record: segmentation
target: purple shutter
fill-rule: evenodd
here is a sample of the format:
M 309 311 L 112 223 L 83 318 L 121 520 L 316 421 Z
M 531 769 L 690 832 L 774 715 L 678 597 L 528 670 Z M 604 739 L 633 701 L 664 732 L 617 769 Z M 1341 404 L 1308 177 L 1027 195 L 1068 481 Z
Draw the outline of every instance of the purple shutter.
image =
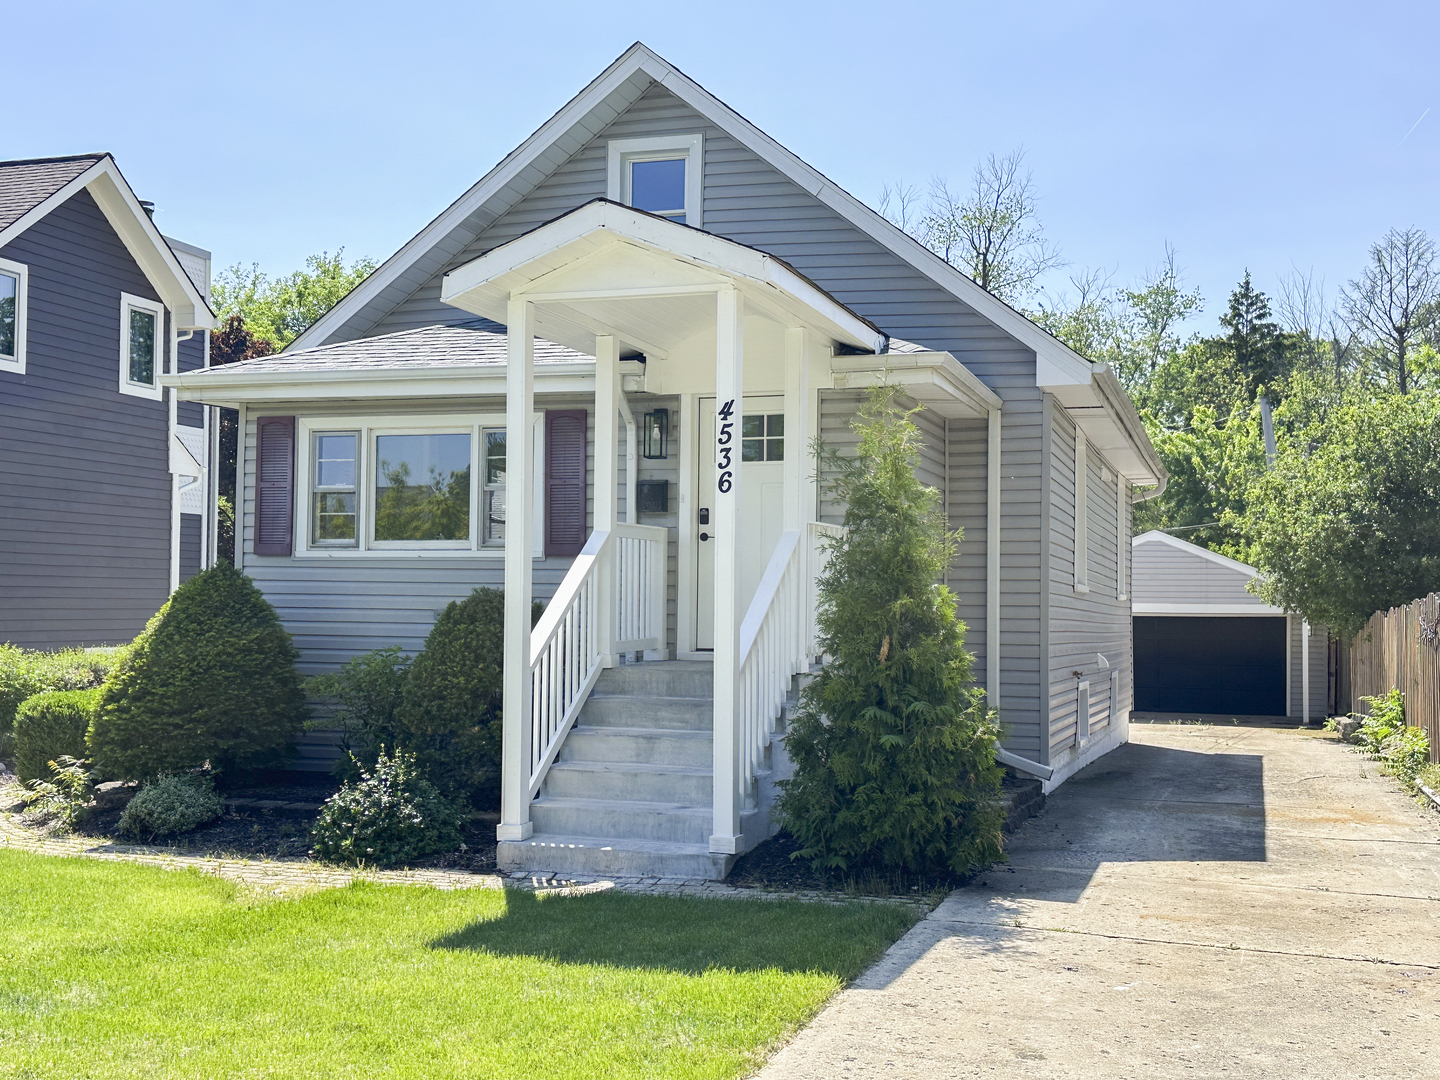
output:
M 583 410 L 547 410 L 545 416 L 545 491 L 546 499 L 544 552 L 546 556 L 578 556 L 586 541 L 586 479 L 587 411 Z
M 291 416 L 257 417 L 254 555 L 290 556 L 293 549 L 293 522 L 295 455 L 295 417 Z

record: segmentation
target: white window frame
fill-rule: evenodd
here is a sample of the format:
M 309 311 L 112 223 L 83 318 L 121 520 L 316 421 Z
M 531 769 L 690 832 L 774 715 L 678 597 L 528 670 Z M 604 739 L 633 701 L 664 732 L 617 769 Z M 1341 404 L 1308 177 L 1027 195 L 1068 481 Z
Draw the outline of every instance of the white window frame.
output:
M 1082 428 L 1077 424 L 1075 430 L 1075 490 L 1074 511 L 1075 521 L 1074 536 L 1074 588 L 1077 593 L 1088 593 L 1089 536 L 1088 523 L 1088 440 Z
M 475 414 L 297 416 L 295 475 L 296 558 L 344 559 L 361 558 L 478 558 L 504 561 L 504 545 L 484 545 L 479 519 L 483 459 L 481 438 L 483 430 L 506 427 L 504 412 Z M 373 508 L 375 459 L 374 442 L 377 435 L 467 433 L 471 436 L 471 493 L 470 533 L 468 541 L 375 541 Z M 356 545 L 340 546 L 312 540 L 312 480 L 314 473 L 314 435 L 318 433 L 357 433 Z M 533 417 L 535 457 L 534 512 L 535 535 L 534 558 L 544 558 L 544 412 L 537 411 Z
M 0 370 L 24 375 L 26 368 L 26 350 L 28 294 L 28 265 L 0 258 L 0 271 L 17 278 L 15 328 L 15 354 L 12 358 L 0 354 Z
M 702 134 L 690 134 L 610 140 L 608 144 L 607 197 L 613 201 L 630 206 L 629 165 L 636 161 L 686 159 L 685 189 L 685 224 L 703 229 L 704 141 Z
M 158 380 L 165 370 L 166 342 L 165 309 L 162 303 L 123 292 L 120 295 L 120 335 L 118 385 L 120 393 L 152 400 L 162 400 L 163 389 Z M 131 381 L 129 377 L 129 315 L 131 308 L 153 314 L 156 319 L 154 385 L 149 386 Z

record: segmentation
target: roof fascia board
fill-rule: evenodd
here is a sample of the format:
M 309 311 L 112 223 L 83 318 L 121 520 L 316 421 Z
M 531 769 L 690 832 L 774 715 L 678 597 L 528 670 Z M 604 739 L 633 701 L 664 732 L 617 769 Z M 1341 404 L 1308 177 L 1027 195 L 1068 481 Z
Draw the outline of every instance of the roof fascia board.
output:
M 370 275 L 320 319 L 295 339 L 289 348 L 297 350 L 319 344 L 399 278 L 407 269 L 534 163 L 539 156 L 634 75 L 643 66 L 636 56 L 644 47 L 636 43 L 522 143 Z
M 4 247 L 86 186 L 105 169 L 107 162 L 111 160 L 106 155 L 79 175 L 2 230 L 0 230 L 0 247 Z
M 1125 389 L 1107 364 L 1093 365 L 1093 382 L 1108 410 L 1153 470 L 1157 483 L 1168 479 L 1168 473 L 1145 429 L 1144 423 Z
M 107 165 L 86 186 L 130 253 L 160 294 L 180 330 L 212 329 L 217 323 L 206 301 L 135 196 L 129 185 L 108 156 L 102 164 Z
M 911 371 L 927 371 L 935 373 L 937 380 L 949 385 L 956 396 L 968 401 L 984 412 L 1001 409 L 1003 404 L 1002 399 L 950 353 L 939 351 L 927 351 L 915 353 L 899 353 L 874 356 L 837 356 L 831 358 L 831 370 L 837 377 L 850 374 L 881 375 Z
M 1158 530 L 1152 530 L 1132 538 L 1132 547 L 1137 547 L 1144 543 L 1157 542 L 1166 544 L 1176 549 L 1208 560 L 1222 566 L 1245 574 L 1252 578 L 1260 576 L 1258 568 L 1192 543 Z

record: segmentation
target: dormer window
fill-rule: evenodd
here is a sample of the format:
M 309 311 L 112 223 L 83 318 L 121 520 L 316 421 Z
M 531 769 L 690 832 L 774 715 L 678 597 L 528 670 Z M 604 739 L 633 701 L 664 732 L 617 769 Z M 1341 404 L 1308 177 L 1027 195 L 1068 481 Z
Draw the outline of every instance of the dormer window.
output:
M 119 389 L 121 393 L 159 400 L 162 393 L 158 381 L 163 353 L 164 309 L 160 303 L 122 292 L 121 299 L 120 353 Z
M 608 198 L 683 224 L 701 228 L 703 212 L 703 135 L 691 135 L 612 140 L 609 144 Z

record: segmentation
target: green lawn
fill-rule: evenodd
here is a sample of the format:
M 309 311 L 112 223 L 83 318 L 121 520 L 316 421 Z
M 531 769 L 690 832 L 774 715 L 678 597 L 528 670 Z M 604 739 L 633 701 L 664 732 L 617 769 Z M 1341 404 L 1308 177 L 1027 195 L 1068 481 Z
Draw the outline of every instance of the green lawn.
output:
M 237 885 L 194 873 L 0 851 L 0 1077 L 195 1077 L 332 1077 L 732 1077 L 742 1075 L 913 923 L 913 912 L 888 905 L 696 900 L 605 893 L 565 899 L 512 892 L 359 885 L 282 900 L 261 900 Z

